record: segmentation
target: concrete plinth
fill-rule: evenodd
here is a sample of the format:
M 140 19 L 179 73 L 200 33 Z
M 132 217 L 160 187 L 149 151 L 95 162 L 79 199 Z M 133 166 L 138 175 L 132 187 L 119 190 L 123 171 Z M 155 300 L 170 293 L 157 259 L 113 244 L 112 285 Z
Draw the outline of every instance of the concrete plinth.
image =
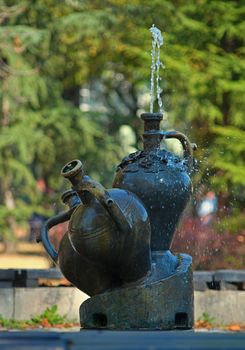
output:
M 208 290 L 204 292 L 196 291 L 195 294 L 195 319 L 197 320 L 202 317 L 204 312 L 210 316 L 210 317 L 214 318 L 214 324 L 222 325 L 235 324 L 245 324 L 245 291 L 222 291 Z
M 14 312 L 13 308 L 14 302 L 14 292 L 13 288 L 0 288 L 0 315 L 4 317 L 5 318 L 11 319 L 14 318 Z
M 151 276 L 139 285 L 132 286 L 119 289 L 94 296 L 83 303 L 80 308 L 80 321 L 83 328 L 131 329 L 161 329 L 192 328 L 193 324 L 193 287 L 191 265 L 191 257 L 182 254 L 174 273 L 167 277 L 159 280 L 159 269 L 157 275 L 158 279 L 156 280 Z

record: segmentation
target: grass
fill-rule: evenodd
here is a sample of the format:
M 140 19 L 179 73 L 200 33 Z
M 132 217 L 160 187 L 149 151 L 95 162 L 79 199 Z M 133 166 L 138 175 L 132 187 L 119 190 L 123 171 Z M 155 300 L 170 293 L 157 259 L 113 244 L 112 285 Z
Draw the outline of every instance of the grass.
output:
M 53 305 L 53 306 L 46 308 L 43 313 L 32 317 L 30 320 L 22 321 L 10 319 L 7 319 L 0 315 L 0 327 L 6 329 L 20 329 L 20 330 L 40 328 L 68 328 L 78 326 L 78 324 L 72 321 L 68 321 L 66 317 L 59 314 L 57 305 Z
M 59 314 L 57 305 L 53 305 L 53 306 L 46 308 L 43 313 L 32 317 L 30 320 L 20 321 L 19 320 L 7 319 L 0 315 L 0 329 L 14 329 L 23 330 L 41 328 L 59 328 L 61 329 L 66 328 L 79 327 L 78 323 L 68 320 L 66 317 Z M 218 325 L 215 320 L 215 318 L 211 316 L 205 311 L 195 324 L 195 329 L 204 329 L 210 330 L 214 328 L 221 329 L 228 331 L 237 331 L 235 332 L 245 331 L 245 325 L 236 324 L 226 325 Z

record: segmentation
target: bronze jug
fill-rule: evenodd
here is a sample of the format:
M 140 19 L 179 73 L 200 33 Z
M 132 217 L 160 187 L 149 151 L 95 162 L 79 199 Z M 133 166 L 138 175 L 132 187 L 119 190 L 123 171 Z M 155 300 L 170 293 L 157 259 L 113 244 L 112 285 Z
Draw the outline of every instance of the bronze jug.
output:
M 123 159 L 117 168 L 117 172 L 114 180 L 113 187 L 121 188 L 135 193 L 143 202 L 150 218 L 151 230 L 151 251 L 169 250 L 176 226 L 192 192 L 192 185 L 189 175 L 192 169 L 193 160 L 192 155 L 192 151 L 196 146 L 190 143 L 187 137 L 178 131 L 162 132 L 159 128 L 162 118 L 162 114 L 158 113 L 144 113 L 140 116 L 144 121 L 144 132 L 143 136 L 144 150 L 133 153 Z M 184 149 L 184 159 L 181 158 L 164 149 L 160 149 L 160 143 L 163 138 L 177 138 L 181 143 Z

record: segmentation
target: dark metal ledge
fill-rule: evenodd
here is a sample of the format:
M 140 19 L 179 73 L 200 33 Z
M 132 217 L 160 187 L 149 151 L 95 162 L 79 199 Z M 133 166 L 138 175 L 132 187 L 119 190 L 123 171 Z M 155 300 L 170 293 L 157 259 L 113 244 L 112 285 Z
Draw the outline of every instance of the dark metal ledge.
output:
M 206 332 L 182 331 L 90 331 L 81 330 L 80 332 L 69 332 L 65 333 L 36 331 L 16 332 L 4 332 L 0 333 L 0 350 L 27 350 L 31 349 L 40 350 L 104 350 L 172 350 L 178 349 L 193 350 L 241 350 L 245 348 L 245 333 Z

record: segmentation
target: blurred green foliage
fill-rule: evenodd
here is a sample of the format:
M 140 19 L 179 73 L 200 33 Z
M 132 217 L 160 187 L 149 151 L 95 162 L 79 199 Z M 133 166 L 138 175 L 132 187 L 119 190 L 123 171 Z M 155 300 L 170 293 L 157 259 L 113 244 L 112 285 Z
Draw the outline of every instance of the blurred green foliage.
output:
M 17 225 L 26 223 L 33 211 L 49 214 L 53 211 L 45 205 L 54 202 L 65 185 L 59 174 L 61 167 L 72 158 L 82 158 L 88 173 L 109 186 L 117 163 L 123 155 L 121 149 L 118 135 L 121 124 L 130 124 L 134 129 L 139 143 L 135 146 L 140 146 L 141 122 L 136 115 L 143 106 L 140 96 L 150 91 L 151 39 L 149 29 L 153 23 L 164 32 L 165 43 L 161 55 L 166 69 L 161 72 L 164 104 L 167 118 L 163 127 L 180 129 L 200 146 L 195 156 L 201 160 L 196 179 L 196 189 L 212 189 L 218 194 L 224 216 L 228 216 L 234 221 L 236 216 L 240 218 L 245 202 L 245 125 L 243 112 L 245 101 L 244 95 L 245 85 L 244 80 L 245 62 L 244 57 L 245 7 L 240 0 L 193 0 L 185 1 L 151 0 L 92 0 L 0 0 L 0 177 L 0 235 L 11 235 Z M 100 99 L 105 108 L 101 111 L 82 112 L 79 108 L 79 89 L 84 86 L 94 87 L 98 81 L 101 87 Z M 48 196 L 37 189 L 37 179 L 44 179 L 49 188 L 54 189 Z

